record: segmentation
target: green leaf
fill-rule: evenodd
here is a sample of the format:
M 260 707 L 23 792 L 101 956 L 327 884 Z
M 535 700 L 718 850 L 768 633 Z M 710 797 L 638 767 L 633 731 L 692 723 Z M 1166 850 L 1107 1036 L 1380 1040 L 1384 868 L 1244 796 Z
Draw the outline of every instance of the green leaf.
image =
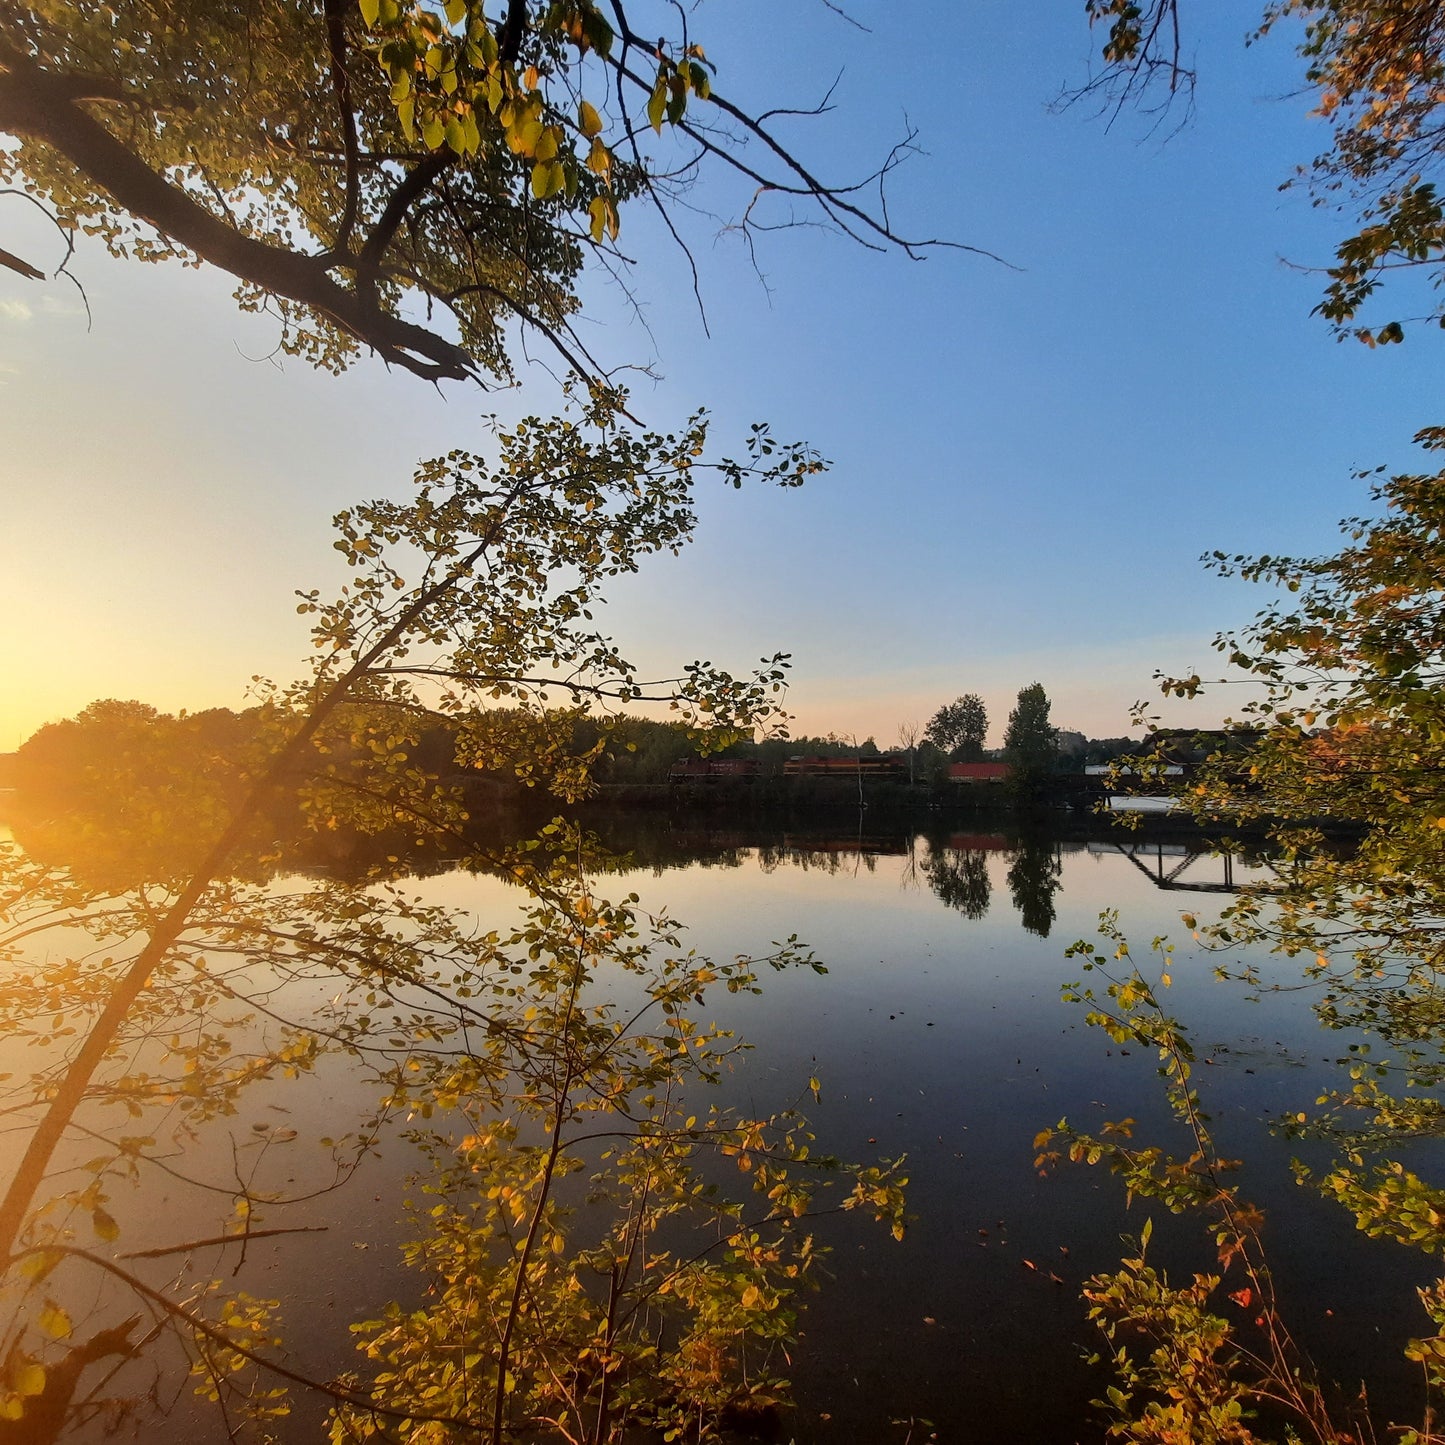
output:
M 611 50 L 615 34 L 611 26 L 598 10 L 589 7 L 584 9 L 582 22 L 584 38 L 601 58 L 606 59 Z
M 379 0 L 359 0 L 361 13 L 368 28 L 376 26 L 379 14 Z

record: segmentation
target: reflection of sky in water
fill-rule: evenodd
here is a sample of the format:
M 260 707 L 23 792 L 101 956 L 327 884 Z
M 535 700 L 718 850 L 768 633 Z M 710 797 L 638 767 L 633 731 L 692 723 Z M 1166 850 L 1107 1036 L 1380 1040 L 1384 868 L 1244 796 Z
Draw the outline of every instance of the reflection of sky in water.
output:
M 1065 1115 L 1085 1128 L 1132 1115 L 1143 1139 L 1184 1145 L 1166 1117 L 1154 1059 L 1135 1047 L 1126 1054 L 1059 999 L 1064 983 L 1089 977 L 1063 952 L 1074 939 L 1095 939 L 1100 910 L 1114 907 L 1142 971 L 1150 971 L 1149 942 L 1164 933 L 1176 943 L 1168 1006 L 1188 1024 L 1201 1058 L 1196 1077 L 1223 1148 L 1250 1156 L 1245 1187 L 1267 1208 L 1282 1293 L 1328 1369 L 1371 1371 L 1375 1397 L 1407 1404 L 1413 1374 L 1373 1330 L 1381 1313 L 1419 1329 L 1413 1286 L 1429 1276 L 1421 1256 L 1358 1237 L 1348 1216 L 1296 1187 L 1287 1168 L 1292 1146 L 1267 1134 L 1259 1117 L 1312 1106 L 1348 1040 L 1319 1034 L 1302 993 L 1267 993 L 1256 1002 L 1212 976 L 1216 960 L 1194 944 L 1179 914 L 1211 919 L 1228 898 L 1182 885 L 1222 882 L 1222 861 L 1140 843 L 1136 863 L 1111 844 L 1062 844 L 1055 919 L 1047 939 L 1023 930 L 1008 879 L 1018 852 L 975 843 L 989 881 L 988 911 L 976 920 L 943 906 L 928 885 L 926 844 L 910 856 L 805 855 L 808 867 L 749 858 L 737 869 L 699 867 L 626 878 L 626 886 L 688 924 L 687 942 L 705 953 L 763 952 L 795 932 L 830 969 L 764 977 L 762 998 L 710 999 L 718 1016 L 754 1045 L 724 1088 L 741 1107 L 763 1112 L 797 1102 L 817 1125 L 820 1148 L 851 1158 L 909 1155 L 915 1224 L 901 1247 L 852 1221 L 834 1231 L 836 1278 L 811 1305 L 796 1378 L 808 1408 L 833 1415 L 816 1439 L 855 1439 L 911 1412 L 936 1422 L 944 1439 L 1052 1441 L 1088 1437 L 1086 1404 L 1102 1387 L 1078 1362 L 1079 1347 L 1093 1345 L 1077 1295 L 1082 1278 L 1118 1259 L 1118 1234 L 1141 1227 L 1146 1210 L 1125 1211 L 1122 1187 L 1101 1172 L 1072 1166 L 1041 1180 L 1032 1168 L 1032 1135 Z M 1184 1271 L 1212 1267 L 1196 1225 L 1165 1216 L 1156 1220 L 1155 1259 Z M 453 876 L 430 885 L 461 905 L 496 886 Z M 1255 957 L 1267 980 L 1290 980 L 1293 964 Z M 811 1073 L 824 1085 L 820 1106 L 805 1094 Z M 1167 891 L 1144 873 L 1168 875 L 1184 865 Z
M 1153 1059 L 1113 1044 L 1058 998 L 1063 984 L 1086 976 L 1063 952 L 1074 939 L 1094 938 L 1099 911 L 1114 907 L 1144 971 L 1155 934 L 1176 940 L 1170 1007 L 1189 1024 L 1202 1061 L 1197 1074 L 1224 1148 L 1247 1154 L 1246 1189 L 1267 1207 L 1282 1292 L 1305 1336 L 1337 1372 L 1369 1368 L 1376 1397 L 1395 1401 L 1409 1373 L 1371 1331 L 1378 1316 L 1418 1328 L 1411 1285 L 1427 1273 L 1406 1252 L 1358 1239 L 1344 1213 L 1316 1201 L 1288 1179 L 1289 1146 L 1268 1136 L 1258 1117 L 1311 1106 L 1346 1041 L 1317 1034 L 1304 994 L 1267 994 L 1257 1003 L 1211 977 L 1214 962 L 1192 943 L 1179 913 L 1210 917 L 1226 899 L 1217 893 L 1158 888 L 1157 877 L 1205 885 L 1221 880 L 1221 861 L 1141 845 L 1133 862 L 1111 844 L 1015 845 L 982 833 L 867 856 L 815 845 L 808 852 L 741 850 L 737 866 L 686 865 L 599 879 L 600 894 L 629 892 L 687 924 L 686 943 L 707 954 L 763 953 L 795 933 L 830 970 L 763 975 L 761 997 L 711 995 L 710 1012 L 753 1044 L 722 1087 L 731 1102 L 762 1114 L 799 1102 L 816 1124 L 820 1150 L 852 1158 L 909 1155 L 915 1223 L 902 1246 L 861 1220 L 824 1221 L 835 1277 L 811 1303 L 793 1375 L 804 1403 L 799 1440 L 886 1439 L 887 1421 L 914 1414 L 934 1421 L 945 1441 L 1097 1439 L 1085 1407 L 1103 1383 L 1079 1363 L 1079 1347 L 1091 1344 L 1077 1290 L 1085 1275 L 1118 1259 L 1118 1234 L 1139 1229 L 1146 1211 L 1125 1212 L 1121 1188 L 1099 1172 L 1069 1167 L 1043 1180 L 1032 1169 L 1032 1135 L 1066 1115 L 1086 1128 L 1131 1114 L 1147 1139 L 1181 1143 L 1165 1116 Z M 268 1223 L 324 1225 L 329 1232 L 255 1244 L 237 1284 L 259 1295 L 280 1295 L 294 1362 L 329 1373 L 351 1363 L 346 1325 L 410 1286 L 393 1249 L 411 1151 L 395 1139 L 342 1190 L 289 1210 L 268 1210 Z M 256 1156 L 256 1123 L 298 1129 L 302 1137 L 266 1153 L 266 1179 L 301 1193 L 329 1170 L 311 1139 L 352 1127 L 366 1103 L 340 1063 L 324 1063 L 315 1076 L 253 1091 L 236 1119 L 215 1125 L 185 1159 L 186 1172 L 229 1172 L 232 1141 Z M 216 1202 L 169 1179 L 144 1197 L 117 1197 L 128 1249 L 214 1231 Z M 416 891 L 498 926 L 520 906 L 518 890 L 494 878 L 454 873 L 418 881 Z M 1182 1269 L 1210 1266 L 1194 1223 L 1156 1220 L 1156 1259 Z M 941 903 L 930 882 L 946 867 L 969 875 L 973 917 Z M 1021 927 L 1020 902 L 1038 925 L 1041 900 L 1052 917 L 1047 938 Z M 1267 977 L 1290 978 L 1289 962 L 1261 959 Z M 1021 880 L 1048 896 L 1015 901 Z M 811 1074 L 822 1079 L 821 1104 L 806 1094 Z

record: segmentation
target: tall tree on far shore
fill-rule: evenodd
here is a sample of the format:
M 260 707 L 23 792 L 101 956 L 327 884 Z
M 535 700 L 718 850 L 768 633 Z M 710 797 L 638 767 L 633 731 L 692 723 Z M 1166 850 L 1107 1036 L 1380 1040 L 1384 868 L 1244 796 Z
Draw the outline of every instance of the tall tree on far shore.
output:
M 1012 769 L 1012 785 L 1019 798 L 1033 797 L 1052 771 L 1058 755 L 1057 731 L 1050 722 L 1050 702 L 1041 684 L 1033 683 L 1020 690 L 1015 708 L 1010 713 L 1004 739 L 1004 758 Z
M 926 738 L 947 753 L 956 761 L 976 761 L 981 758 L 988 725 L 987 711 L 981 698 L 975 694 L 966 694 L 941 707 L 931 718 L 925 733 Z

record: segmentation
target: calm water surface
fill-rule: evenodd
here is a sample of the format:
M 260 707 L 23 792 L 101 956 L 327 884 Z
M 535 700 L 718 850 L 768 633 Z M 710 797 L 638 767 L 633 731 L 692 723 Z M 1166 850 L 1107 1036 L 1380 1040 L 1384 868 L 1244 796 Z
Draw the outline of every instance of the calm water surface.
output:
M 1100 909 L 1115 908 L 1140 957 L 1157 933 L 1177 940 L 1172 1007 L 1189 1025 L 1203 1060 L 1198 1077 L 1225 1149 L 1246 1158 L 1246 1192 L 1265 1208 L 1280 1291 L 1292 1321 L 1329 1376 L 1352 1383 L 1367 1372 L 1373 1396 L 1402 1416 L 1419 1407 L 1398 1346 L 1426 1323 L 1412 1292 L 1429 1274 L 1422 1257 L 1356 1235 L 1349 1217 L 1292 1183 L 1289 1145 L 1269 1133 L 1268 1118 L 1313 1105 L 1348 1039 L 1319 1033 L 1302 993 L 1267 993 L 1257 1002 L 1214 979 L 1178 914 L 1208 915 L 1226 900 L 1222 862 L 1151 844 L 1132 858 L 1112 842 L 1021 840 L 987 832 L 922 836 L 876 826 L 760 836 L 660 826 L 645 838 L 649 866 L 598 882 L 599 892 L 636 890 L 645 907 L 670 911 L 704 954 L 756 953 L 795 933 L 828 965 L 825 977 L 803 970 L 764 978 L 762 996 L 710 999 L 712 1014 L 751 1044 L 721 1087 L 727 1101 L 762 1115 L 803 1102 L 824 1150 L 855 1160 L 908 1155 L 914 1222 L 902 1244 L 852 1216 L 822 1223 L 832 1276 L 808 1303 L 792 1372 L 800 1406 L 782 1438 L 823 1441 L 1090 1441 L 1103 1438 L 1091 1401 L 1109 1381 L 1081 1357 L 1095 1346 L 1078 1292 L 1083 1278 L 1119 1259 L 1121 1233 L 1136 1234 L 1150 1213 L 1103 1173 L 1071 1165 L 1042 1178 L 1033 1167 L 1033 1135 L 1065 1116 L 1087 1128 L 1131 1114 L 1144 1137 L 1182 1144 L 1166 1115 L 1152 1057 L 1120 1049 L 1059 999 L 1062 985 L 1082 975 L 1065 946 L 1094 936 Z M 252 1244 L 236 1284 L 279 1299 L 293 1363 L 329 1374 L 352 1364 L 347 1325 L 417 1288 L 398 1258 L 405 1179 L 417 1160 L 403 1140 L 392 1138 L 346 1185 L 271 1221 L 327 1231 Z M 220 1166 L 256 1123 L 297 1128 L 298 1141 L 269 1151 L 257 1177 L 301 1194 L 328 1174 L 306 1139 L 347 1128 L 367 1103 L 343 1067 L 331 1063 L 312 1077 L 248 1094 L 243 1113 L 190 1147 L 184 1173 Z M 177 1180 L 121 1205 L 132 1249 L 214 1225 L 214 1206 Z M 498 879 L 455 872 L 419 880 L 418 891 L 500 927 L 517 911 L 519 894 Z M 1155 1218 L 1154 1259 L 1182 1272 L 1211 1265 L 1196 1221 Z M 216 1425 L 180 1403 L 171 1422 L 198 1440 Z M 320 1420 L 303 1408 L 282 1431 L 283 1439 L 317 1438 Z M 1287 961 L 1262 960 L 1267 979 L 1292 980 Z

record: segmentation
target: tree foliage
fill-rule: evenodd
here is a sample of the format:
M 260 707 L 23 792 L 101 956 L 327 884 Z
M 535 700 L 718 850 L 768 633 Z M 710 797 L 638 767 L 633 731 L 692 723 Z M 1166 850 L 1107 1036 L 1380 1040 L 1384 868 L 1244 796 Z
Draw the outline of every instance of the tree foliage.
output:
M 960 761 L 975 761 L 981 758 L 988 727 L 987 711 L 982 699 L 977 694 L 965 694 L 939 708 L 930 720 L 925 731 L 925 739 Z
M 1445 472 L 1374 476 L 1378 513 L 1344 521 L 1345 546 L 1332 555 L 1310 558 L 1211 555 L 1214 569 L 1263 584 L 1273 595 L 1249 628 L 1217 638 L 1218 648 L 1253 693 L 1181 795 L 1186 810 L 1217 834 L 1265 834 L 1270 872 L 1244 884 L 1214 925 L 1183 919 L 1220 961 L 1219 971 L 1257 989 L 1268 986 L 1256 966 L 1229 964 L 1231 950 L 1261 945 L 1301 962 L 1317 1016 L 1327 1031 L 1353 1030 L 1337 1084 L 1280 1123 L 1285 1133 L 1314 1141 L 1315 1163 L 1295 1166 L 1299 1178 L 1348 1210 L 1361 1232 L 1412 1247 L 1436 1262 L 1445 1254 L 1445 1190 L 1428 1144 L 1445 1132 L 1445 1038 L 1440 993 L 1445 931 Z M 1259 1218 L 1226 1178 L 1190 1075 L 1193 1056 L 1186 1033 L 1161 1005 L 1173 968 L 1166 940 L 1155 940 L 1161 963 L 1157 982 L 1134 965 L 1112 916 L 1104 923 L 1114 963 L 1092 944 L 1074 947 L 1107 982 L 1107 1003 L 1080 984 L 1070 990 L 1113 1037 L 1158 1049 L 1175 1111 L 1196 1145 L 1187 1160 L 1129 1140 L 1127 1128 L 1088 1136 L 1061 1127 L 1071 1157 L 1107 1162 L 1137 1195 L 1210 1214 L 1222 1269 L 1179 1292 L 1137 1257 L 1091 1283 L 1097 1316 L 1106 1326 L 1125 1387 L 1113 1393 L 1121 1439 L 1174 1439 L 1226 1419 L 1239 1440 L 1257 1439 L 1240 1415 L 1243 1401 L 1283 1403 L 1302 1437 L 1332 1443 L 1368 1438 L 1363 1401 L 1339 1411 L 1302 1359 L 1271 1289 Z M 1406 1348 L 1433 1393 L 1445 1383 L 1445 1280 L 1419 1289 L 1426 1330 Z M 1261 1331 L 1269 1349 L 1242 1349 L 1221 1296 L 1230 1270 Z M 1212 686 L 1197 675 L 1165 680 L 1165 691 L 1190 698 Z M 1147 1367 L 1125 1341 L 1141 1332 L 1157 1347 Z M 1432 452 L 1445 448 L 1445 432 L 1432 427 L 1416 439 Z M 1200 1390 L 1187 1392 L 1186 1356 L 1195 1363 Z M 1435 1438 L 1428 1419 L 1406 1441 Z M 1164 764 L 1176 738 L 1144 762 Z
M 545 1429 L 545 1438 L 605 1442 L 642 1427 L 712 1438 L 725 1414 L 763 1413 L 786 1396 L 785 1349 L 796 1324 L 796 1298 L 811 1281 L 819 1253 L 806 1226 L 836 1161 L 809 1158 L 811 1137 L 796 1114 L 747 1120 L 698 1103 L 699 1086 L 715 1079 L 735 1046 L 730 1036 L 698 1019 L 697 994 L 715 984 L 732 992 L 757 989 L 756 964 L 741 959 L 716 965 L 685 950 L 668 920 L 653 920 L 644 936 L 633 898 L 616 907 L 584 897 L 542 904 L 516 943 L 545 954 L 516 996 L 535 1055 L 517 1051 L 515 1039 L 458 1063 L 444 1057 L 398 1085 L 387 1104 L 429 1109 L 438 1098 L 455 1101 L 442 1128 L 422 1136 L 433 1163 L 408 1260 L 428 1279 L 428 1305 L 410 1312 L 396 1305 L 358 1328 L 360 1347 L 377 1369 L 376 1399 L 413 1418 L 400 1428 L 401 1439 L 434 1439 L 422 1411 L 476 1419 L 486 1403 L 494 1442 Z M 842 1208 L 902 1205 L 897 1172 L 871 1169 L 856 1177 Z M 332 1425 L 335 1442 L 397 1437 L 368 1405 L 340 1409 Z M 645 983 L 644 1008 L 589 998 L 592 980 L 621 970 Z M 699 1175 L 711 1159 L 731 1162 L 752 1199 L 702 1187 Z M 585 1206 L 567 1203 L 564 1179 L 592 1168 Z M 786 947 L 765 962 L 774 969 L 808 961 Z
M 1445 955 L 1439 903 L 1445 892 L 1445 695 L 1445 612 L 1440 605 L 1445 566 L 1445 473 L 1395 475 L 1374 485 L 1383 516 L 1350 518 L 1343 525 L 1348 544 L 1335 555 L 1311 559 L 1212 555 L 1215 570 L 1268 585 L 1278 596 L 1243 634 L 1222 634 L 1215 646 L 1259 688 L 1232 721 L 1248 743 L 1244 751 L 1220 747 L 1184 801 L 1200 818 L 1233 825 L 1264 824 L 1283 850 L 1284 890 L 1268 925 L 1292 953 L 1334 955 L 1347 950 L 1365 974 L 1406 958 L 1433 969 Z M 1198 675 L 1165 680 L 1166 690 L 1187 697 L 1208 689 Z M 1344 826 L 1357 837 L 1348 849 L 1325 848 L 1323 831 Z M 1445 431 L 1431 428 L 1416 439 L 1431 451 L 1445 449 Z M 1240 926 L 1254 922 L 1241 906 Z
M 1302 959 L 1321 990 L 1317 1009 L 1328 1027 L 1358 1026 L 1384 1045 L 1390 1061 L 1380 1073 L 1361 1056 L 1347 1087 L 1327 1100 L 1320 1126 L 1341 1138 L 1387 1144 L 1402 1134 L 1438 1131 L 1445 1114 L 1433 1091 L 1445 1078 L 1445 1036 L 1438 1024 L 1438 975 L 1445 953 L 1445 692 L 1445 612 L 1440 604 L 1445 567 L 1445 473 L 1394 475 L 1374 487 L 1385 514 L 1343 523 L 1348 543 L 1338 554 L 1314 559 L 1213 556 L 1215 568 L 1277 588 L 1279 596 L 1244 634 L 1223 634 L 1216 645 L 1260 687 L 1235 720 L 1247 745 L 1217 749 L 1183 800 L 1195 816 L 1218 827 L 1264 827 L 1278 850 L 1274 888 L 1247 887 L 1210 936 L 1222 944 L 1259 939 Z M 1208 687 L 1196 676 L 1165 681 L 1167 690 L 1189 697 Z M 1353 1194 L 1354 1164 L 1325 1181 L 1332 1193 Z M 1431 428 L 1417 437 L 1431 451 L 1445 447 L 1445 432 Z
M 1115 1041 L 1155 1053 L 1170 1109 L 1183 1130 L 1189 1152 L 1183 1156 L 1135 1138 L 1135 1119 L 1113 1120 L 1086 1134 L 1065 1120 L 1035 1137 L 1036 1166 L 1044 1170 L 1062 1159 L 1104 1166 L 1123 1180 L 1130 1198 L 1155 1204 L 1172 1213 L 1200 1212 L 1217 1251 L 1218 1273 L 1196 1272 L 1188 1285 L 1175 1285 L 1146 1259 L 1154 1221 L 1149 1217 L 1120 1268 L 1091 1276 L 1083 1290 L 1091 1318 L 1105 1337 L 1108 1361 L 1118 1381 L 1099 1403 L 1110 1415 L 1109 1438 L 1149 1445 L 1186 1445 L 1196 1441 L 1264 1445 L 1278 1422 L 1285 1442 L 1350 1445 L 1373 1437 L 1365 1391 L 1355 1399 L 1335 1400 L 1292 1333 L 1275 1288 L 1262 1235 L 1263 1215 L 1243 1197 L 1236 1175 L 1241 1163 L 1222 1156 L 1194 1079 L 1195 1053 L 1188 1034 L 1164 1006 L 1176 964 L 1168 939 L 1154 939 L 1152 966 L 1136 964 L 1112 910 L 1100 920 L 1104 945 L 1080 941 L 1067 951 L 1092 979 L 1065 985 L 1064 999 L 1088 1007 L 1087 1021 Z M 1404 1431 L 1402 1438 L 1421 1445 L 1430 1437 Z
M 1058 755 L 1057 734 L 1050 720 L 1050 702 L 1041 684 L 1033 683 L 1020 690 L 1015 707 L 1010 713 L 1004 737 L 1004 759 L 1011 768 L 1011 785 L 1020 797 L 1031 796 L 1052 772 Z
M 1298 46 L 1318 114 L 1330 127 L 1330 145 L 1288 183 L 1305 186 L 1317 202 L 1353 213 L 1358 228 L 1339 243 L 1318 311 L 1337 331 L 1373 346 L 1401 341 L 1410 318 L 1374 319 L 1367 313 L 1382 284 L 1392 273 L 1420 271 L 1428 285 L 1415 288 L 1416 320 L 1445 324 L 1445 308 L 1436 299 L 1445 258 L 1445 205 L 1438 194 L 1445 155 L 1445 18 L 1433 0 L 1268 0 L 1255 39 L 1277 30 L 1300 35 Z M 1194 89 L 1195 76 L 1185 63 L 1188 7 L 1172 0 L 1089 0 L 1090 21 L 1104 27 L 1103 70 L 1076 94 L 1101 96 L 1112 110 L 1133 104 L 1155 114 Z
M 659 3 L 634 17 L 621 3 L 451 0 L 434 8 L 404 0 L 326 0 L 318 5 L 167 0 L 151 6 L 35 0 L 0 8 L 0 129 L 19 143 L 0 149 L 0 182 L 23 187 L 65 227 L 98 234 L 115 255 L 211 263 L 236 277 L 241 304 L 279 317 L 282 349 L 336 370 L 366 349 L 429 380 L 510 377 L 508 327 L 517 322 L 546 336 L 571 368 L 594 377 L 598 369 L 572 329 L 579 275 L 589 254 L 625 273 L 617 243 L 622 211 L 636 200 L 660 208 L 675 236 L 670 204 L 702 167 L 736 175 L 752 194 L 805 205 L 865 245 L 917 251 L 855 184 L 824 183 L 760 120 L 731 103 L 685 13 Z M 0 251 L 0 263 L 35 277 L 34 264 Z M 908 150 L 910 136 L 883 161 L 879 183 Z
M 734 1045 L 702 1012 L 709 989 L 755 990 L 759 970 L 746 958 L 714 964 L 684 947 L 670 922 L 593 892 L 594 849 L 553 826 L 532 842 L 496 852 L 467 842 L 467 794 L 412 751 L 424 725 L 446 718 L 460 766 L 511 767 L 581 795 L 600 749 L 569 753 L 577 713 L 594 713 L 604 734 L 613 708 L 644 699 L 667 702 L 704 737 L 751 728 L 776 708 L 781 658 L 740 679 L 700 662 L 665 680 L 646 682 L 591 619 L 606 581 L 689 539 L 698 474 L 794 484 L 821 464 L 756 432 L 748 460 L 711 459 L 702 417 L 678 435 L 636 434 L 595 394 L 583 416 L 523 421 L 498 433 L 495 460 L 456 451 L 419 467 L 412 499 L 355 506 L 336 518 L 351 581 L 334 596 L 301 595 L 316 651 L 308 676 L 271 694 L 249 723 L 247 775 L 204 769 L 178 805 L 187 844 L 136 883 L 101 887 L 10 847 L 0 850 L 0 1020 L 28 1066 L 0 1082 L 0 1107 L 25 1140 L 0 1208 L 5 1326 L 0 1331 L 0 1418 L 31 1424 L 66 1405 L 86 1348 L 72 1343 L 65 1301 L 109 1285 L 108 1308 L 145 1310 L 188 1351 L 203 1394 L 264 1419 L 287 1411 L 287 1381 L 330 1398 L 338 1439 L 551 1436 L 603 1445 L 641 1424 L 712 1435 L 725 1408 L 771 1403 L 784 1387 L 778 1364 L 816 1254 L 805 1223 L 830 1179 L 846 1186 L 832 1207 L 867 1209 L 902 1231 L 902 1177 L 887 1165 L 852 1171 L 811 1156 L 801 1119 L 737 1117 L 701 1102 Z M 345 1057 L 376 1086 L 374 1109 L 328 1139 L 333 1185 L 351 1175 L 401 1114 L 429 1122 L 431 1207 L 411 1254 L 438 1304 L 416 1315 L 394 1306 L 362 1332 L 369 1369 L 341 1382 L 309 1378 L 281 1360 L 271 1303 L 237 1295 L 221 1265 L 295 1195 L 263 1166 L 298 1135 L 266 1125 L 232 1150 L 230 1176 L 191 1178 L 175 1150 L 228 1120 L 255 1086 L 308 1075 L 329 1055 Z M 532 903 L 519 924 L 491 928 L 377 878 L 247 881 L 267 847 L 266 801 L 293 791 L 316 832 L 406 829 L 522 886 Z M 72 748 L 98 733 L 121 743 L 126 765 L 104 802 L 140 867 L 177 819 L 163 801 L 177 752 L 147 746 L 159 719 L 137 704 L 103 703 L 61 733 Z M 213 1235 L 157 1248 L 160 1274 L 115 1255 L 127 1212 L 116 1196 L 160 1172 L 224 1203 Z M 178 1296 L 169 1257 L 211 1252 L 216 1276 Z M 575 1211 L 558 1194 L 564 1177 L 587 1166 L 600 1171 L 591 1204 Z M 697 1172 L 718 1158 L 735 1160 L 745 1198 L 704 1187 Z M 761 966 L 810 963 L 791 941 Z M 491 726 L 490 703 L 509 704 L 506 734 Z M 130 1353 L 132 1327 L 117 1327 L 115 1354 Z

